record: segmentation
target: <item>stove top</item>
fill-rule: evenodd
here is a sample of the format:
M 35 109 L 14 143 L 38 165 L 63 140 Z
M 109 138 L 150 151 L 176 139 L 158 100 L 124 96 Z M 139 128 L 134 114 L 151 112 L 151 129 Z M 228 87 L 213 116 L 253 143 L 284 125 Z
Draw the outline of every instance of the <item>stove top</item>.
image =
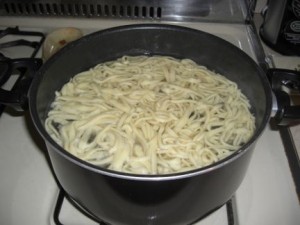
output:
M 37 224 L 98 224 L 82 213 L 69 201 L 61 196 L 59 187 L 52 172 L 44 142 L 35 129 L 28 112 L 22 113 L 16 112 L 6 107 L 0 119 L 0 176 L 1 180 L 0 187 L 1 200 L 0 207 L 0 216 L 3 224 L 29 224 L 33 225 Z M 236 193 L 229 203 L 196 224 L 201 225 L 229 225 L 233 224 L 248 225 L 256 224 L 261 225 L 281 224 L 294 225 L 299 224 L 300 218 L 300 209 L 294 182 L 291 173 L 280 134 L 277 130 L 267 126 L 263 134 L 258 141 L 246 177 Z M 43 18 L 38 20 L 31 18 L 5 18 L 0 21 L 0 30 L 17 24 L 21 30 L 40 32 L 46 34 L 60 27 L 75 27 L 81 29 L 84 34 L 114 26 L 141 22 L 132 20 L 125 21 L 111 20 L 99 20 Z M 259 62 L 255 49 L 251 28 L 244 24 L 231 24 L 180 22 L 168 22 L 170 23 L 190 27 L 211 33 L 224 39 L 239 47 L 255 60 Z M 0 49 L 1 53 L 7 57 L 28 57 L 32 56 L 18 56 L 17 48 Z M 8 89 L 14 81 L 10 80 L 5 84 Z M 29 41 L 38 41 L 35 36 L 30 36 Z M 10 36 L 5 41 L 11 41 L 17 37 Z M 39 50 L 35 57 L 41 57 L 41 50 Z M 23 54 L 28 47 L 24 47 L 20 54 Z M 56 205 L 62 205 L 58 213 Z M 0 43 L 4 43 L 2 38 Z

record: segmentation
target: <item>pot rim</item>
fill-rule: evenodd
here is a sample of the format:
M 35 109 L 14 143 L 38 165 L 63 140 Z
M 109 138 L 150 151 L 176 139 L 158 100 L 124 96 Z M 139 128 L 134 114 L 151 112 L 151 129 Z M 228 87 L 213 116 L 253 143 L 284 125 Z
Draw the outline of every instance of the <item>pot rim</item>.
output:
M 202 31 L 176 25 L 160 24 L 135 24 L 133 25 L 125 25 L 106 29 L 94 32 L 69 44 L 52 57 L 45 63 L 42 66 L 35 76 L 29 91 L 29 110 L 34 124 L 39 133 L 43 138 L 46 143 L 51 145 L 56 152 L 66 159 L 70 161 L 78 166 L 99 174 L 112 177 L 124 179 L 144 181 L 163 181 L 181 179 L 195 176 L 208 173 L 212 171 L 217 170 L 229 164 L 237 159 L 247 152 L 252 144 L 253 148 L 257 140 L 261 135 L 267 124 L 270 118 L 272 106 L 272 93 L 270 85 L 265 73 L 263 71 L 253 59 L 240 49 L 232 44 L 214 35 Z M 52 63 L 59 59 L 60 55 L 77 45 L 81 44 L 82 41 L 86 41 L 95 36 L 102 35 L 106 35 L 115 32 L 120 32 L 120 30 L 145 29 L 174 29 L 196 33 L 203 35 L 206 35 L 212 38 L 217 39 L 225 45 L 230 45 L 232 49 L 236 51 L 253 65 L 256 69 L 261 82 L 264 87 L 264 89 L 266 100 L 266 107 L 264 116 L 260 125 L 256 130 L 251 139 L 238 150 L 221 160 L 207 166 L 183 172 L 157 175 L 147 175 L 126 173 L 107 169 L 92 164 L 78 158 L 67 151 L 59 145 L 53 140 L 45 129 L 39 118 L 36 105 L 36 98 L 39 84 L 42 80 L 45 71 L 50 67 Z

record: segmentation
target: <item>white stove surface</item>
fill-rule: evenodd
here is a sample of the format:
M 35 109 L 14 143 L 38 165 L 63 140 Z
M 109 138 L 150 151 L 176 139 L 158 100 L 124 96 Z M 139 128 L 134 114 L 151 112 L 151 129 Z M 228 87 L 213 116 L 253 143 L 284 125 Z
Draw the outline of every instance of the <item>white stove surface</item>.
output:
M 42 139 L 33 126 L 28 112 L 21 116 L 7 109 L 0 119 L 0 198 L 0 218 L 1 224 L 12 225 L 32 225 L 55 224 L 53 220 L 53 210 L 59 190 L 47 160 L 47 151 Z M 300 224 L 300 207 L 279 132 L 267 126 L 263 134 L 258 141 L 246 177 L 237 192 L 234 200 L 237 207 L 237 225 L 272 225 L 276 224 L 295 225 Z M 113 20 L 69 19 L 50 19 L 42 18 L 37 20 L 30 18 L 7 18 L 3 17 L 0 21 L 1 28 L 18 25 L 23 30 L 33 30 L 47 33 L 59 27 L 77 27 L 87 33 L 113 26 L 139 22 L 134 20 L 123 21 Z M 193 23 L 172 23 L 199 29 L 214 34 L 236 45 L 246 52 L 255 60 L 255 56 L 251 46 L 251 42 L 247 36 L 247 29 L 241 25 L 228 25 Z M 82 225 L 95 224 L 75 210 L 67 201 L 63 207 L 60 219 L 65 225 Z M 227 219 L 226 210 L 224 206 L 220 210 L 201 221 L 196 225 L 227 225 Z

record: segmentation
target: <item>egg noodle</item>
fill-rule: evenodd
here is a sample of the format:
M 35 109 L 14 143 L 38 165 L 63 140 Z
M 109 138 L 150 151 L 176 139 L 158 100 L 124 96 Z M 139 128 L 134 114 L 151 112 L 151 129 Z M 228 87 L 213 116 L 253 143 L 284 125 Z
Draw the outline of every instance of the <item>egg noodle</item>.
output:
M 125 56 L 116 60 L 100 64 L 89 70 L 76 75 L 57 92 L 55 100 L 52 104 L 45 123 L 46 129 L 53 139 L 66 150 L 75 156 L 90 163 L 113 170 L 137 174 L 166 174 L 186 171 L 206 166 L 226 157 L 236 151 L 251 138 L 255 129 L 255 120 L 249 109 L 250 105 L 247 99 L 238 88 L 237 84 L 216 73 L 188 59 L 179 60 L 171 57 L 159 56 Z

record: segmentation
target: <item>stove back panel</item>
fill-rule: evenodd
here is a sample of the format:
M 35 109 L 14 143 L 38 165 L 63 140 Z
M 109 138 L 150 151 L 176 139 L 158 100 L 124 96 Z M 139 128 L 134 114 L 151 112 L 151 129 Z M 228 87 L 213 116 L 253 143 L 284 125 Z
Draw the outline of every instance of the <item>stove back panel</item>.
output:
M 0 2 L 0 15 L 9 16 L 39 16 L 62 17 L 74 17 L 97 18 L 114 18 L 158 20 L 197 21 L 215 21 L 240 22 L 244 22 L 249 12 L 249 8 L 254 5 L 252 0 L 191 0 L 187 1 L 161 0 L 78 0 L 69 0 L 65 1 L 55 0 L 44 1 L 38 0 L 29 0 L 25 1 L 17 0 L 5 0 Z

